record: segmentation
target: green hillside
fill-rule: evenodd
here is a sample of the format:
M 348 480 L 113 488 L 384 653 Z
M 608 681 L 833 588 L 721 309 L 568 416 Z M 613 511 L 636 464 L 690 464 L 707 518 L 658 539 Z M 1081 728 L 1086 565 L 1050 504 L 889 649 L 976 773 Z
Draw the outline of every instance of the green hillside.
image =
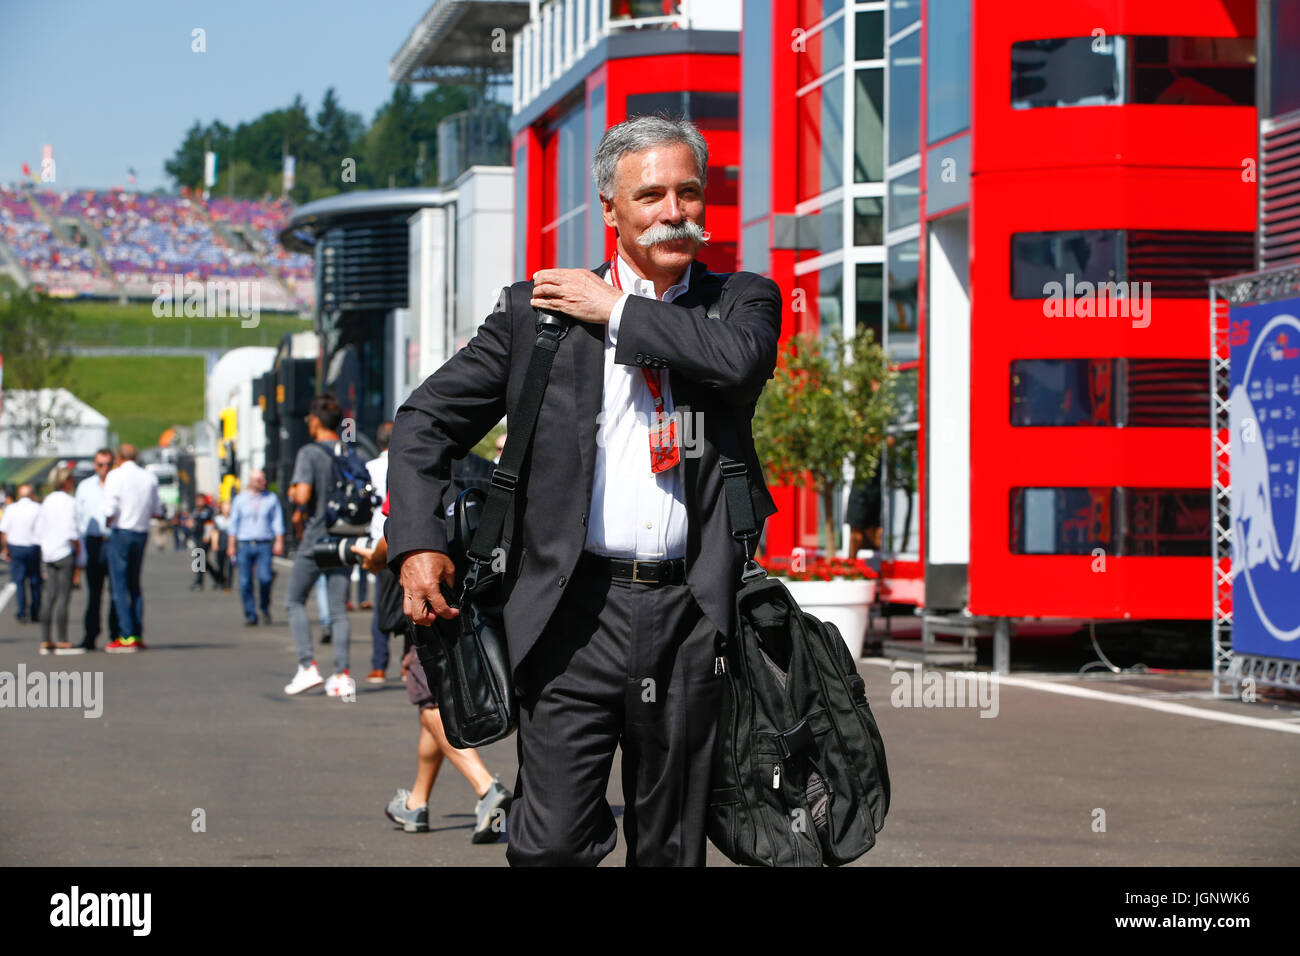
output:
M 116 432 L 119 440 L 145 447 L 155 445 L 163 430 L 174 425 L 190 425 L 204 415 L 204 359 L 198 356 L 189 357 L 111 356 L 113 357 L 74 358 L 68 387 L 80 398 L 109 418 L 111 432 Z
M 277 346 L 286 332 L 308 331 L 312 328 L 311 321 L 289 314 L 261 312 L 256 328 L 244 328 L 240 318 L 171 318 L 154 316 L 151 302 L 133 302 L 124 306 L 114 303 L 71 301 L 66 304 L 76 320 L 70 347 L 183 347 L 228 349 L 246 346 Z

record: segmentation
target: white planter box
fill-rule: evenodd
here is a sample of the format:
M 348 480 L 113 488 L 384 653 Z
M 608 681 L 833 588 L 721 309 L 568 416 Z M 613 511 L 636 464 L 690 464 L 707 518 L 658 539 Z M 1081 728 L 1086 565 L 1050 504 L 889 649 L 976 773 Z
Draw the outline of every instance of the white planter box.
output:
M 877 581 L 873 579 L 842 579 L 827 581 L 796 581 L 781 579 L 802 610 L 838 628 L 855 661 L 861 657 L 867 624 L 870 604 L 874 601 Z

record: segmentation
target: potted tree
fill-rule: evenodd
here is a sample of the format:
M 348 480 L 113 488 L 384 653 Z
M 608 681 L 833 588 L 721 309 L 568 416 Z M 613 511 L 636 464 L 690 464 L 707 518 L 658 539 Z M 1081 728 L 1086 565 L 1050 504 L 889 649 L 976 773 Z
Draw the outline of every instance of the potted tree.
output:
M 886 429 L 894 414 L 894 372 L 869 328 L 861 328 L 850 342 L 839 331 L 825 338 L 806 333 L 793 336 L 781 348 L 774 374 L 758 401 L 753 426 L 756 451 L 772 483 L 815 490 L 821 507 L 821 553 L 810 556 L 797 547 L 791 557 L 763 560 L 770 573 L 785 577 L 790 592 L 803 609 L 838 627 L 855 659 L 861 654 L 869 606 L 874 599 L 875 573 L 853 555 L 838 559 L 834 496 L 848 466 L 853 469 L 855 482 L 874 478 L 886 439 Z

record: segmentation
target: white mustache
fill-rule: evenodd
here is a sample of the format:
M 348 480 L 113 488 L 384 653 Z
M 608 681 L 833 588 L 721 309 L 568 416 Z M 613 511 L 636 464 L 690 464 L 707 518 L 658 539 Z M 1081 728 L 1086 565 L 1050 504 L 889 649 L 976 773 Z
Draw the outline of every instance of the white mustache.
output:
M 692 221 L 685 221 L 679 224 L 673 225 L 660 223 L 649 228 L 636 239 L 637 244 L 646 247 L 659 243 L 684 239 L 688 239 L 698 242 L 707 242 L 711 234 L 703 230 L 699 225 Z

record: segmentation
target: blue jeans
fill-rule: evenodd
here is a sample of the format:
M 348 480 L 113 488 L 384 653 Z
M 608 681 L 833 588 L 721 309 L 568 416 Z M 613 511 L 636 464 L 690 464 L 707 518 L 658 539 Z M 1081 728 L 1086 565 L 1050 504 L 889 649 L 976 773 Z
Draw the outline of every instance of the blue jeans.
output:
M 147 533 L 130 531 L 114 528 L 110 533 L 108 544 L 108 560 L 111 588 L 117 615 L 119 634 L 123 637 L 143 637 L 143 603 L 140 581 L 141 568 L 147 541 Z
M 40 563 L 40 549 L 38 545 L 29 546 L 9 546 L 12 579 L 17 588 L 17 601 L 16 612 L 18 617 L 22 618 L 30 615 L 34 620 L 40 616 L 40 610 L 42 581 Z M 30 588 L 30 612 L 28 608 L 28 588 Z
M 238 570 L 240 591 L 245 616 L 248 621 L 256 622 L 257 616 L 254 605 L 253 581 L 254 569 L 258 580 L 260 610 L 265 614 L 269 614 L 272 579 L 272 540 L 263 540 L 259 541 L 237 541 L 236 562 Z

